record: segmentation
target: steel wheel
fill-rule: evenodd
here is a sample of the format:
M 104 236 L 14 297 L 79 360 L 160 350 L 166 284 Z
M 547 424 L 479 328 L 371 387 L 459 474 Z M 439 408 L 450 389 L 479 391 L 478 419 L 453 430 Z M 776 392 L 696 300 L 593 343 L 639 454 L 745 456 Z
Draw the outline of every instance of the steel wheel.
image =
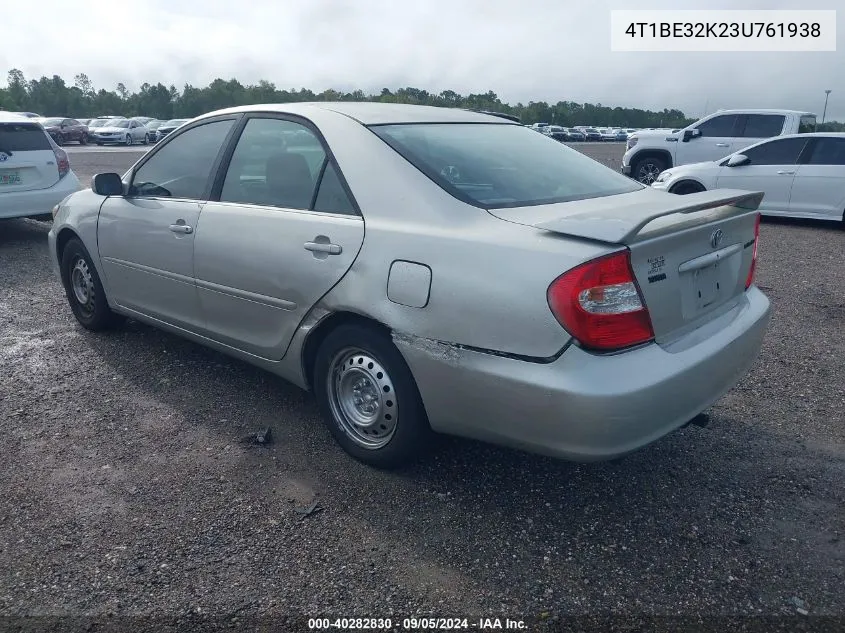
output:
M 133 144 L 133 140 L 131 135 L 129 134 L 127 134 L 125 141 L 125 143 L 127 146 L 131 146 Z
M 86 316 L 91 316 L 95 308 L 95 287 L 91 272 L 85 259 L 81 257 L 77 257 L 73 264 L 71 271 L 71 289 L 82 313 Z
M 345 348 L 336 354 L 330 362 L 327 382 L 329 403 L 333 416 L 341 428 L 356 445 L 369 450 L 376 450 L 388 444 L 395 433 L 398 421 L 398 404 L 392 380 L 380 362 L 369 353 L 357 348 Z

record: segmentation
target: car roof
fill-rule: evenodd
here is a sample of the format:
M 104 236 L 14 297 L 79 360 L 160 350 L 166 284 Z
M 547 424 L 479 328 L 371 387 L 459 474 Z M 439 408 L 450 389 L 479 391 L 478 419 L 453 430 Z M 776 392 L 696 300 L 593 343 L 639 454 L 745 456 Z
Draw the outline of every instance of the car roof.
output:
M 0 123 L 8 123 L 27 122 L 31 123 L 37 120 L 12 112 L 4 111 L 0 111 Z
M 803 111 L 779 109 L 723 109 L 710 114 L 783 114 L 787 115 L 790 114 L 806 116 L 817 116 L 815 113 Z
M 205 114 L 197 119 L 216 115 L 247 112 L 274 112 L 296 114 L 306 117 L 316 109 L 334 112 L 351 118 L 365 125 L 412 123 L 492 123 L 518 125 L 518 123 L 496 116 L 461 109 L 419 105 L 372 102 L 302 102 L 298 103 L 263 104 L 233 107 Z

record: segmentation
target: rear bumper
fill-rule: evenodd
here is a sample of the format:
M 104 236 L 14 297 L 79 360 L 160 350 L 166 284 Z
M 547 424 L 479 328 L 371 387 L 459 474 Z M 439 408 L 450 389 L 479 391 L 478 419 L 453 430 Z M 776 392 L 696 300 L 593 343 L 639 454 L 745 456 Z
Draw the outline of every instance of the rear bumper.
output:
M 0 219 L 27 217 L 51 213 L 52 208 L 67 196 L 79 190 L 80 184 L 75 174 L 71 171 L 49 189 L 15 192 L 0 192 Z
M 575 461 L 594 461 L 608 459 L 637 450 L 685 424 L 731 389 L 751 366 L 759 352 L 770 316 L 769 300 L 754 286 L 729 311 L 666 350 L 655 343 L 617 355 L 593 355 L 573 345 L 554 362 L 541 364 L 437 345 L 421 344 L 396 336 L 396 342 L 411 369 L 419 387 L 433 430 L 463 436 Z

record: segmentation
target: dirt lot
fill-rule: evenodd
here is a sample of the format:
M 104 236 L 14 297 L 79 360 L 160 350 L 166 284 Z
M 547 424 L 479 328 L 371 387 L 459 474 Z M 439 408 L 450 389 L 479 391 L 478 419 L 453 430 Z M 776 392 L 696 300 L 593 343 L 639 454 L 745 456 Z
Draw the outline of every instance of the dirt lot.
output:
M 395 626 L 411 615 L 524 619 L 535 630 L 558 629 L 566 616 L 615 616 L 617 629 L 632 617 L 671 616 L 714 623 L 717 616 L 776 616 L 771 628 L 800 617 L 805 626 L 845 624 L 845 277 L 842 273 L 845 230 L 811 223 L 764 222 L 757 281 L 773 302 L 774 315 L 764 348 L 752 372 L 713 408 L 709 428 L 688 427 L 617 463 L 575 465 L 460 440 L 446 440 L 432 460 L 396 474 L 377 472 L 348 459 L 332 441 L 309 396 L 262 371 L 135 322 L 111 334 L 93 335 L 76 326 L 48 262 L 45 224 L 31 221 L 0 221 L 0 433 L 3 439 L 0 499 L 0 617 L 41 616 L 46 619 L 6 620 L 8 626 L 47 625 L 46 616 L 87 616 L 139 631 L 137 616 L 153 616 L 156 629 L 201 630 L 204 617 L 219 618 L 237 629 L 253 616 L 289 632 L 303 626 L 285 617 L 351 616 L 392 617 Z M 85 184 L 96 171 L 125 171 L 140 155 L 137 151 L 71 151 L 71 164 Z M 622 150 L 618 145 L 589 145 L 578 148 L 616 167 Z M 248 447 L 240 439 L 268 425 L 276 439 L 270 447 Z M 322 510 L 304 518 L 299 511 L 316 500 Z

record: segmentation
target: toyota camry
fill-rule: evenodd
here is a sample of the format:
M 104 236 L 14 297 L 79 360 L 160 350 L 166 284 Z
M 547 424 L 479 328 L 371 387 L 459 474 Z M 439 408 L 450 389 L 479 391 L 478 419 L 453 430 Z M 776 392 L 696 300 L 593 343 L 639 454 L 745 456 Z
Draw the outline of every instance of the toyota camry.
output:
M 635 451 L 693 420 L 736 384 L 756 358 L 769 320 L 769 301 L 754 284 L 761 193 L 719 189 L 680 197 L 644 186 L 553 140 L 502 117 L 456 109 L 377 103 L 314 103 L 244 106 L 208 113 L 176 129 L 124 174 L 97 174 L 90 189 L 75 193 L 56 206 L 48 246 L 74 316 L 85 329 L 103 331 L 129 316 L 258 365 L 313 393 L 332 434 L 349 454 L 376 467 L 402 464 L 423 454 L 435 433 L 459 435 L 572 460 L 603 460 Z

